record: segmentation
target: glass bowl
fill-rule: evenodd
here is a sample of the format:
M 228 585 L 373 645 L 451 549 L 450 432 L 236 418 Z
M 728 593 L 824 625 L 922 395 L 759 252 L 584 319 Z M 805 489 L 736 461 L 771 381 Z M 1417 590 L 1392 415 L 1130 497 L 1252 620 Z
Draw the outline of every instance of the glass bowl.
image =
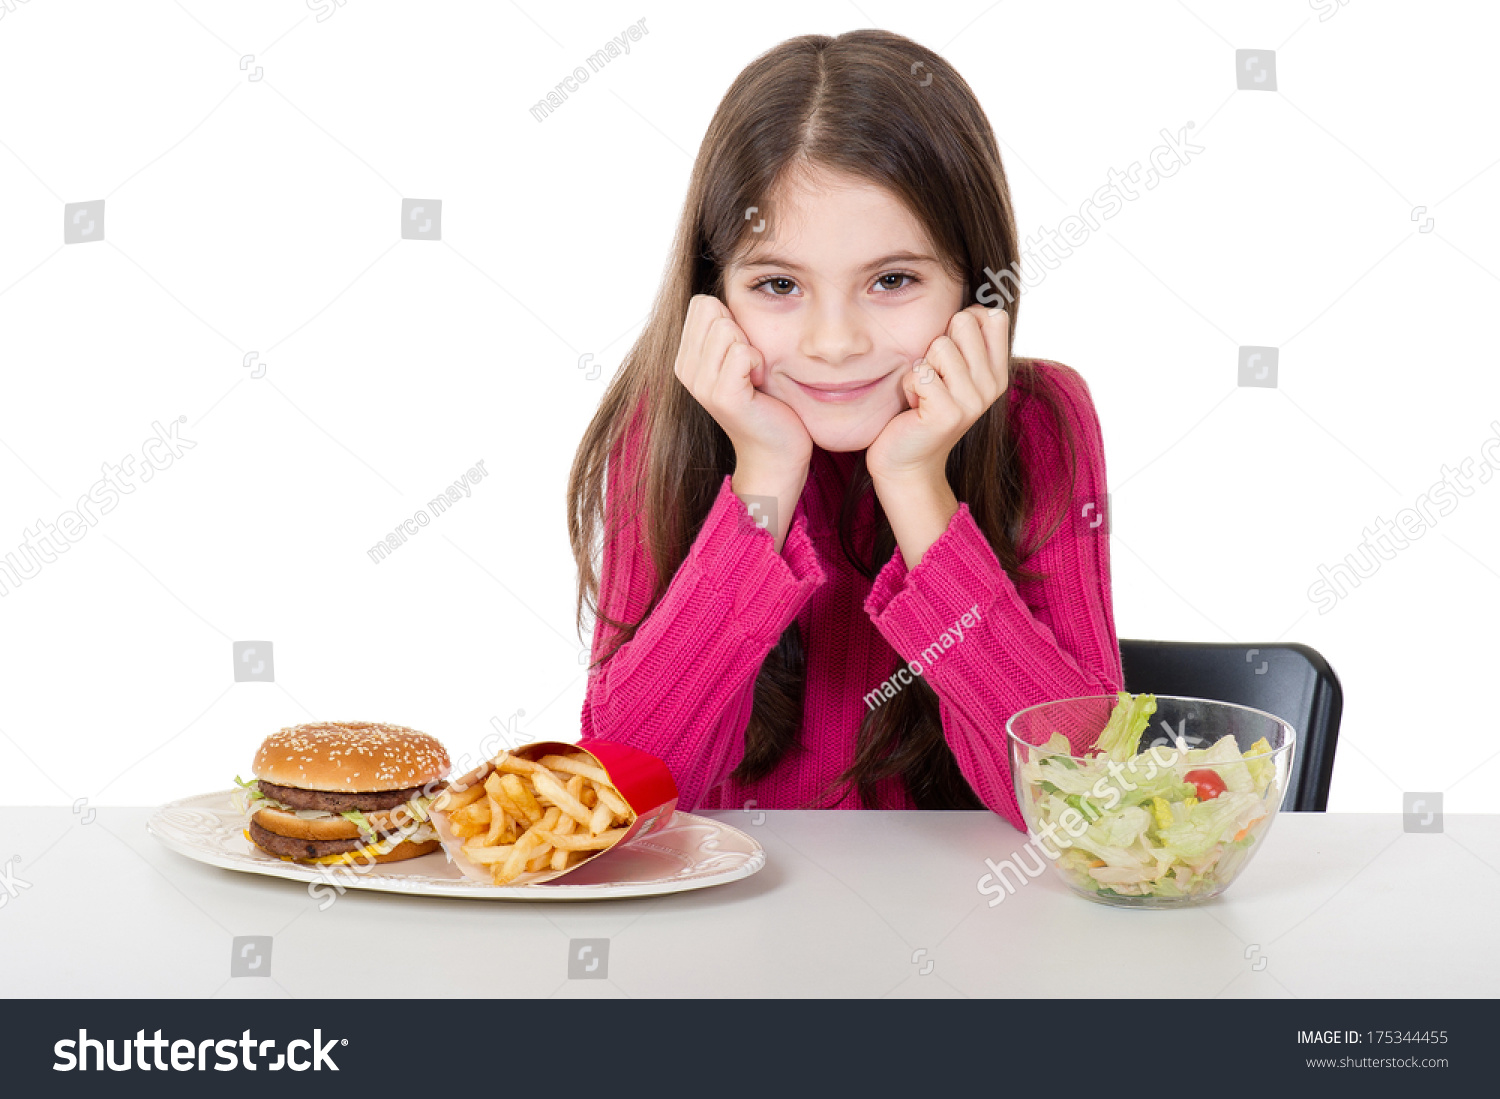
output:
M 1133 697 L 1123 692 L 1116 696 L 1090 696 L 1050 701 L 1016 712 L 1007 723 L 1010 762 L 1017 798 L 1035 850 L 1013 857 L 1020 881 L 1040 873 L 1044 855 L 1071 890 L 1093 901 L 1122 907 L 1165 908 L 1199 903 L 1222 894 L 1260 849 L 1281 804 L 1291 771 L 1297 734 L 1289 723 L 1263 711 L 1225 702 L 1166 695 L 1154 696 L 1155 708 L 1132 756 L 1112 761 L 1093 747 L 1119 701 Z

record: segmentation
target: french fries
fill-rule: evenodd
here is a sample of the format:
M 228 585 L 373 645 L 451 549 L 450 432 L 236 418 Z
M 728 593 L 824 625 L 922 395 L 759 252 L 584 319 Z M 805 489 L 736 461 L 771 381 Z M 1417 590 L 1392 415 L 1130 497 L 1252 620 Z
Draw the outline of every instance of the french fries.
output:
M 601 784 L 608 785 L 608 777 L 604 771 L 591 763 L 572 757 L 552 754 L 543 756 L 539 763 L 550 769 L 584 777 Z
M 488 867 L 495 885 L 509 884 L 523 873 L 566 870 L 619 842 L 636 817 L 621 794 L 609 783 L 607 774 L 585 751 L 545 755 L 535 762 L 502 750 L 492 761 L 482 780 L 461 791 L 447 790 L 435 800 L 432 809 L 446 814 L 450 830 L 463 840 L 463 851 L 473 864 Z
M 607 848 L 624 836 L 627 829 L 621 828 L 595 834 L 585 834 L 563 835 L 554 832 L 542 831 L 541 836 L 543 840 L 560 850 L 570 851 Z

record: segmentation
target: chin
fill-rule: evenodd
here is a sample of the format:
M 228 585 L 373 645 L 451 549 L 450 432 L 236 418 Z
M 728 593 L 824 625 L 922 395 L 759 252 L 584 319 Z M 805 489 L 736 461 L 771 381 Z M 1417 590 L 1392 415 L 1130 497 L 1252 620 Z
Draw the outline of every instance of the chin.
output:
M 813 443 L 825 451 L 834 452 L 862 451 L 868 448 L 890 421 L 908 407 L 900 391 L 882 387 L 865 398 L 850 403 L 828 403 L 809 397 L 792 382 L 768 388 L 765 392 L 790 406 L 801 420 Z
M 871 431 L 855 436 L 835 430 L 820 431 L 809 427 L 809 434 L 815 444 L 822 449 L 831 453 L 855 452 L 867 449 L 878 435 L 879 431 Z
M 889 422 L 905 409 L 871 401 L 872 408 L 851 408 L 842 414 L 828 412 L 822 409 L 804 415 L 804 423 L 813 442 L 823 450 L 831 452 L 848 452 L 865 450 L 870 446 Z

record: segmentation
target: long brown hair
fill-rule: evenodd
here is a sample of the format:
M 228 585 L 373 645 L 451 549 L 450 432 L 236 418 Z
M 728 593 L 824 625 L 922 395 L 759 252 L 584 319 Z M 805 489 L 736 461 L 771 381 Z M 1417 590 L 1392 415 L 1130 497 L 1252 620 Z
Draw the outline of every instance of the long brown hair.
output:
M 629 640 L 655 607 L 691 546 L 736 458 L 727 435 L 673 374 L 676 354 L 691 297 L 702 292 L 724 298 L 724 271 L 751 241 L 747 209 L 774 221 L 773 196 L 788 172 L 818 167 L 855 176 L 888 190 L 911 210 L 947 266 L 984 305 L 1004 300 L 1013 344 L 1018 308 L 1019 248 L 1010 197 L 994 133 L 968 85 L 941 57 L 907 38 L 884 30 L 862 29 L 836 36 L 804 35 L 782 42 L 746 66 L 720 102 L 698 154 L 664 278 L 647 324 L 611 382 L 577 452 L 568 485 L 568 531 L 580 575 L 575 624 L 581 629 L 584 603 L 616 637 L 608 652 L 595 651 L 595 668 Z M 863 808 L 880 808 L 876 783 L 897 776 L 919 809 L 983 808 L 943 737 L 938 696 L 921 676 L 891 699 L 866 712 L 858 732 L 854 763 L 834 784 L 858 790 Z M 1017 547 L 1027 520 L 1038 505 L 1009 423 L 1008 392 L 977 420 L 951 450 L 946 465 L 947 480 L 1015 582 L 1041 579 L 1019 565 L 1036 547 Z M 769 775 L 800 743 L 806 666 L 800 631 L 794 620 L 767 656 L 756 681 L 743 758 L 730 777 L 746 783 Z M 619 621 L 602 614 L 593 551 L 601 520 L 609 539 L 639 523 L 655 569 L 654 591 L 638 622 Z M 838 525 L 840 546 L 852 566 L 871 581 L 896 549 L 890 525 L 876 498 L 873 552 L 862 557 L 851 532 L 859 499 L 874 489 L 861 452 L 851 474 Z M 1050 416 L 1076 482 L 1076 442 L 1035 360 L 1011 358 L 1009 380 L 1018 401 L 1039 400 Z M 635 469 L 618 469 L 626 430 L 644 432 Z M 1061 507 L 1036 546 L 1046 542 L 1067 512 L 1074 485 L 1056 495 Z M 992 298 L 983 292 L 997 270 L 1011 281 Z M 605 492 L 606 459 L 612 467 L 610 499 Z

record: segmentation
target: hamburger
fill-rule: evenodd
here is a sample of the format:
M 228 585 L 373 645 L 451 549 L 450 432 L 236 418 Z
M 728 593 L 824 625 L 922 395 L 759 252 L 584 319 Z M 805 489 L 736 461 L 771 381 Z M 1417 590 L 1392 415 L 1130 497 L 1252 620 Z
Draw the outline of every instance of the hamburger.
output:
M 286 860 L 323 864 L 363 864 L 398 861 L 428 854 L 442 845 L 429 817 L 428 806 L 439 791 L 451 765 L 444 747 L 433 737 L 405 726 L 364 722 L 320 722 L 283 728 L 264 739 L 252 763 L 253 780 L 236 779 L 240 809 L 247 814 L 245 837 L 263 851 Z

